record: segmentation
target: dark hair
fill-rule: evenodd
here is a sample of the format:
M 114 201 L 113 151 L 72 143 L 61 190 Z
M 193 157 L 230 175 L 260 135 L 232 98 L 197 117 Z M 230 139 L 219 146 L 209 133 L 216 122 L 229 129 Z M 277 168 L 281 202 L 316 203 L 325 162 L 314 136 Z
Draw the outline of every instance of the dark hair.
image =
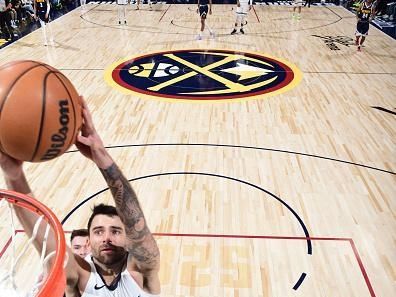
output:
M 84 237 L 88 237 L 89 235 L 89 233 L 87 229 L 75 229 L 77 230 L 73 230 L 71 234 L 70 241 L 72 242 L 74 238 L 79 236 Z
M 93 210 L 88 222 L 88 233 L 90 230 L 91 225 L 94 217 L 101 214 L 109 216 L 109 217 L 118 216 L 118 215 L 117 211 L 115 207 L 111 205 L 106 205 L 102 203 L 98 205 L 95 205 L 93 209 Z

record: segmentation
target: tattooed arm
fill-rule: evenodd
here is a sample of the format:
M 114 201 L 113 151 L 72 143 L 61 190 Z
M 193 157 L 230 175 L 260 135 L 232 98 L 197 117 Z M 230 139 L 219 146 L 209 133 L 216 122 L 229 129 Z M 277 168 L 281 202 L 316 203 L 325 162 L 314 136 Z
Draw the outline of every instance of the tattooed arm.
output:
M 83 115 L 84 121 L 81 133 L 78 137 L 76 145 L 83 155 L 95 162 L 101 171 L 111 191 L 115 201 L 117 211 L 121 220 L 124 224 L 128 241 L 128 250 L 131 256 L 128 262 L 128 268 L 133 267 L 133 271 L 136 271 L 142 275 L 143 279 L 143 286 L 149 293 L 158 294 L 160 290 L 160 285 L 158 276 L 160 257 L 159 250 L 155 240 L 148 227 L 143 213 L 136 195 L 129 182 L 124 176 L 105 148 L 102 141 L 93 124 L 92 117 L 85 103 L 83 99 Z
M 127 236 L 130 242 L 129 251 L 134 258 L 139 270 L 143 272 L 153 270 L 158 272 L 159 264 L 159 249 L 148 227 L 137 197 L 129 182 L 123 175 L 117 165 L 114 163 L 106 169 L 101 169 L 101 171 L 112 192 L 116 205 L 117 210 L 120 217 L 125 226 Z

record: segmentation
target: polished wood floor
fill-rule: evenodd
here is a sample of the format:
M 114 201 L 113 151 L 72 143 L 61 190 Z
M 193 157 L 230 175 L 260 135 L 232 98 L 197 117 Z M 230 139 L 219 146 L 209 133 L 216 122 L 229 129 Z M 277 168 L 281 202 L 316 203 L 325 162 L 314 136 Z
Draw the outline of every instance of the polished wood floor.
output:
M 85 10 L 77 9 L 51 23 L 55 37 L 55 46 L 43 46 L 41 31 L 36 31 L 0 51 L 0 64 L 17 59 L 32 59 L 49 63 L 67 75 L 88 102 L 99 132 L 128 179 L 142 178 L 132 182 L 138 193 L 152 232 L 156 233 L 162 256 L 161 265 L 162 296 L 313 296 L 357 296 L 392 296 L 396 290 L 396 177 L 396 116 L 396 42 L 372 26 L 362 52 L 358 53 L 355 46 L 338 44 L 339 50 L 331 50 L 324 42 L 325 36 L 343 36 L 353 38 L 356 18 L 342 7 L 315 7 L 303 9 L 301 21 L 291 19 L 292 8 L 285 6 L 256 6 L 249 14 L 245 35 L 230 36 L 234 21 L 233 5 L 215 5 L 207 21 L 216 33 L 215 39 L 205 35 L 203 40 L 196 40 L 199 24 L 194 5 L 163 5 L 152 11 L 145 7 L 138 11 L 128 8 L 126 26 L 118 26 L 116 5 L 89 4 Z M 104 71 L 113 63 L 128 57 L 166 50 L 197 49 L 222 49 L 259 52 L 290 61 L 301 70 L 303 77 L 300 85 L 279 95 L 248 101 L 206 103 L 172 102 L 122 93 L 105 82 Z M 92 204 L 112 201 L 99 171 L 78 153 L 70 152 L 55 160 L 40 164 L 26 164 L 27 175 L 35 194 L 63 220 L 79 203 L 90 197 L 95 196 L 73 212 L 63 225 L 66 231 L 86 226 Z M 0 251 L 9 236 L 5 226 L 5 210 L 1 210 Z M 34 281 L 22 262 L 19 277 L 26 285 Z M 8 266 L 10 257 L 9 248 L 0 260 L 1 270 Z M 301 219 L 311 239 L 307 241 L 306 234 L 297 218 Z M 25 261 L 33 261 L 34 251 L 30 251 Z M 16 240 L 23 242 L 23 234 L 19 233 Z

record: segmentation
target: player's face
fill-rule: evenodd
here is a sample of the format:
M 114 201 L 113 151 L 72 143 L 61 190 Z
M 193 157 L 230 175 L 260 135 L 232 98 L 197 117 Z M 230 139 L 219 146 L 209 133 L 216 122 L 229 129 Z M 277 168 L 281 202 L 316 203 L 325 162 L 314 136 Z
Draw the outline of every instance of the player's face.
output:
M 88 236 L 75 236 L 71 242 L 71 248 L 73 253 L 78 255 L 83 258 L 85 258 L 85 256 L 91 252 L 90 243 L 89 245 L 89 240 Z
M 97 215 L 93 218 L 90 230 L 90 240 L 92 256 L 101 263 L 107 265 L 111 265 L 123 260 L 127 252 L 126 251 L 126 236 L 124 224 L 123 224 L 118 216 Z

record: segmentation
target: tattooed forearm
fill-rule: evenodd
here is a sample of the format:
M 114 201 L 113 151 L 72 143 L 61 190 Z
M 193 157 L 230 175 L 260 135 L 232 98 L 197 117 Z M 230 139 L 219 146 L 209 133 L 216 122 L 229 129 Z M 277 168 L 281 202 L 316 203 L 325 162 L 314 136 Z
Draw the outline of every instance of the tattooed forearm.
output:
M 116 205 L 117 211 L 126 228 L 126 232 L 128 237 L 131 241 L 130 251 L 137 260 L 150 266 L 159 257 L 159 251 L 154 239 L 147 225 L 143 212 L 141 208 L 136 194 L 130 184 L 128 180 L 124 177 L 122 173 L 115 163 L 106 169 L 100 169 L 113 195 Z

